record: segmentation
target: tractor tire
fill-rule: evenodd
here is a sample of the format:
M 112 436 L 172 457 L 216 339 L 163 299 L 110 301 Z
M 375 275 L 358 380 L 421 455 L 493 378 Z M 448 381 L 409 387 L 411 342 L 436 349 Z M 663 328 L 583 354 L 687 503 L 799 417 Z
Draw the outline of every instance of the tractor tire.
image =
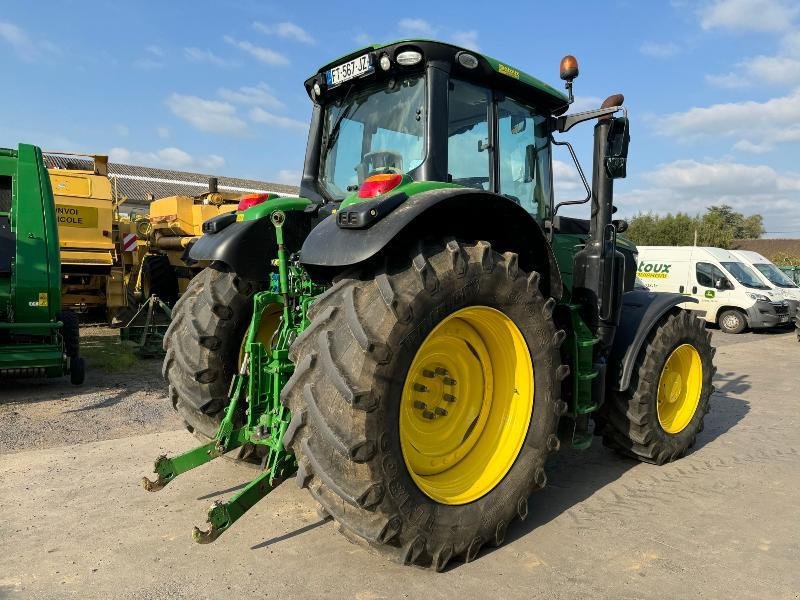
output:
M 62 335 L 64 343 L 64 352 L 68 358 L 79 357 L 80 332 L 79 334 L 79 319 L 77 314 L 70 310 L 65 310 L 57 313 L 57 319 L 62 322 Z
M 74 385 L 83 385 L 85 378 L 85 359 L 78 356 L 74 356 L 69 360 L 70 368 L 70 382 Z
M 252 315 L 252 297 L 258 287 L 255 283 L 240 278 L 234 274 L 217 269 L 212 265 L 193 278 L 186 291 L 172 309 L 172 321 L 165 335 L 163 345 L 165 352 L 162 373 L 168 384 L 168 392 L 173 407 L 183 419 L 188 430 L 205 442 L 214 437 L 228 402 L 229 385 L 238 365 L 239 351 Z
M 730 309 L 722 312 L 718 318 L 718 324 L 722 332 L 732 334 L 738 334 L 743 332 L 747 326 L 747 321 L 745 315 L 740 311 L 736 309 Z
M 709 409 L 709 400 L 713 391 L 712 380 L 716 370 L 713 364 L 714 349 L 711 345 L 711 332 L 706 330 L 704 322 L 687 311 L 679 310 L 669 314 L 650 334 L 636 361 L 628 389 L 624 392 L 617 392 L 610 397 L 604 422 L 604 443 L 615 450 L 641 461 L 660 465 L 681 457 L 694 445 L 696 437 L 703 427 L 703 420 Z
M 356 276 L 345 276 L 319 297 L 309 312 L 311 324 L 296 340 L 289 353 L 297 368 L 284 388 L 281 399 L 293 416 L 282 443 L 294 452 L 298 461 L 297 484 L 307 489 L 350 540 L 371 546 L 394 561 L 443 570 L 451 559 L 473 561 L 484 544 L 501 545 L 510 522 L 527 517 L 529 495 L 546 484 L 545 461 L 558 448 L 557 423 L 568 407 L 560 398 L 562 381 L 570 371 L 561 365 L 559 347 L 566 333 L 556 330 L 552 316 L 555 300 L 541 296 L 538 273 L 523 273 L 515 253 L 499 254 L 486 242 L 461 243 L 451 239 L 435 248 L 421 248 L 411 256 L 390 256 L 385 265 Z M 408 443 L 426 423 L 450 426 L 456 441 L 451 464 L 432 474 L 409 466 L 418 449 Z M 448 492 L 431 483 L 438 476 L 455 480 L 453 468 L 497 469 L 497 448 L 505 444 L 518 449 L 503 457 L 506 471 L 485 485 L 472 484 L 473 497 L 433 498 Z M 503 427 L 489 432 L 494 406 L 505 407 Z M 504 375 L 527 372 L 532 386 L 519 388 Z M 439 407 L 422 410 L 423 402 L 409 400 L 409 394 L 419 392 Z M 472 313 L 503 326 L 480 330 Z M 451 343 L 452 354 L 425 350 L 435 343 Z M 450 370 L 419 360 L 433 356 L 444 366 L 451 357 L 456 367 Z M 434 435 L 432 453 L 450 452 Z M 477 332 L 475 345 L 454 331 Z M 524 402 L 528 407 L 526 415 L 508 426 Z M 516 334 L 511 349 L 497 341 Z M 475 430 L 478 441 L 465 449 Z M 495 360 L 481 363 L 482 355 Z M 535 401 L 532 384 L 535 370 Z
M 170 263 L 168 257 L 163 255 L 149 255 L 142 262 L 142 284 L 143 300 L 146 301 L 150 296 L 155 295 L 169 306 L 173 306 L 179 297 L 179 288 L 177 276 L 174 268 Z

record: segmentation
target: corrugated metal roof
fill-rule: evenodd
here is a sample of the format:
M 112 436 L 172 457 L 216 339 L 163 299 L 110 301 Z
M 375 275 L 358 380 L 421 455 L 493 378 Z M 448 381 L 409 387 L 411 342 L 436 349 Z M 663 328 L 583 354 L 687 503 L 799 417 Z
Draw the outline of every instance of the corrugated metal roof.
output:
M 130 209 L 146 209 L 150 202 L 154 199 L 177 195 L 198 195 L 208 190 L 208 179 L 213 176 L 217 176 L 219 190 L 249 193 L 260 192 L 270 192 L 286 195 L 296 195 L 299 191 L 299 187 L 262 181 L 164 169 L 117 163 L 108 163 L 109 178 L 116 182 L 117 193 L 128 198 L 121 211 L 126 212 Z M 45 154 L 44 158 L 47 168 L 90 170 L 94 169 L 92 159 L 75 156 L 55 154 Z

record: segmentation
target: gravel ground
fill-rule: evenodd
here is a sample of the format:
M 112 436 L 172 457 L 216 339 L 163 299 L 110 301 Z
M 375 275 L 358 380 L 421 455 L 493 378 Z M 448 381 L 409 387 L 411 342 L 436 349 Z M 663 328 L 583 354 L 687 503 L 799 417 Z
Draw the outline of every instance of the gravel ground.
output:
M 26 449 L 55 447 L 91 441 L 113 439 L 152 432 L 174 430 L 182 426 L 166 400 L 165 385 L 160 375 L 161 359 L 138 360 L 129 366 L 118 340 L 119 331 L 105 327 L 88 327 L 81 330 L 82 342 L 90 347 L 96 359 L 87 358 L 87 376 L 83 386 L 72 386 L 67 378 L 34 380 L 3 380 L 0 392 L 0 453 L 18 452 Z
M 191 525 L 201 525 L 209 502 L 228 497 L 253 475 L 251 468 L 229 461 L 215 461 L 180 478 L 157 494 L 147 494 L 138 485 L 139 478 L 150 473 L 155 455 L 185 450 L 197 443 L 169 412 L 155 360 L 127 372 L 90 376 L 89 389 L 78 392 L 67 383 L 15 384 L 4 392 L 11 404 L 1 406 L 0 495 L 0 598 L 163 599 L 214 599 L 223 597 L 310 598 L 548 598 L 596 597 L 622 599 L 705 598 L 800 599 L 800 421 L 797 402 L 799 345 L 792 331 L 731 336 L 715 332 L 718 371 L 711 412 L 691 454 L 662 468 L 619 457 L 597 443 L 584 452 L 564 448 L 547 466 L 549 486 L 531 497 L 529 520 L 511 526 L 504 546 L 486 550 L 471 564 L 454 563 L 444 574 L 396 565 L 349 542 L 335 531 L 335 523 L 320 520 L 308 494 L 290 482 L 281 485 L 211 546 L 191 542 Z

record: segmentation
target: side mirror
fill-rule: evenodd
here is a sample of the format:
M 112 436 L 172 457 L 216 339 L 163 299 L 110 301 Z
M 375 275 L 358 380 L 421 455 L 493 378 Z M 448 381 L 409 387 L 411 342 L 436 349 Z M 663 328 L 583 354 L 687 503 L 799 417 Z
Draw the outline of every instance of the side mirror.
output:
M 609 131 L 607 143 L 607 150 L 605 162 L 605 167 L 607 175 L 610 179 L 622 178 L 626 178 L 626 164 L 630 139 L 628 118 L 624 117 L 613 118 L 611 127 Z

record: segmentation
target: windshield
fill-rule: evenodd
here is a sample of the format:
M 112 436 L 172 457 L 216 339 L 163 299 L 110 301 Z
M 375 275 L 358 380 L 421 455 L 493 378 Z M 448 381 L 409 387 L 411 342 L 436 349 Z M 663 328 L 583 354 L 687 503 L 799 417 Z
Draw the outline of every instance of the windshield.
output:
M 721 262 L 720 264 L 741 284 L 747 287 L 757 289 L 769 289 L 769 286 L 763 284 L 758 278 L 756 273 L 742 263 L 738 262 Z
M 353 87 L 339 99 L 326 107 L 322 143 L 320 180 L 328 196 L 333 199 L 342 199 L 357 188 L 368 176 L 379 173 L 409 173 L 424 161 L 425 91 L 424 77 L 416 76 L 399 80 L 387 87 L 357 90 Z
M 755 268 L 774 285 L 785 288 L 794 288 L 799 287 L 790 279 L 779 269 L 771 263 L 754 263 Z

